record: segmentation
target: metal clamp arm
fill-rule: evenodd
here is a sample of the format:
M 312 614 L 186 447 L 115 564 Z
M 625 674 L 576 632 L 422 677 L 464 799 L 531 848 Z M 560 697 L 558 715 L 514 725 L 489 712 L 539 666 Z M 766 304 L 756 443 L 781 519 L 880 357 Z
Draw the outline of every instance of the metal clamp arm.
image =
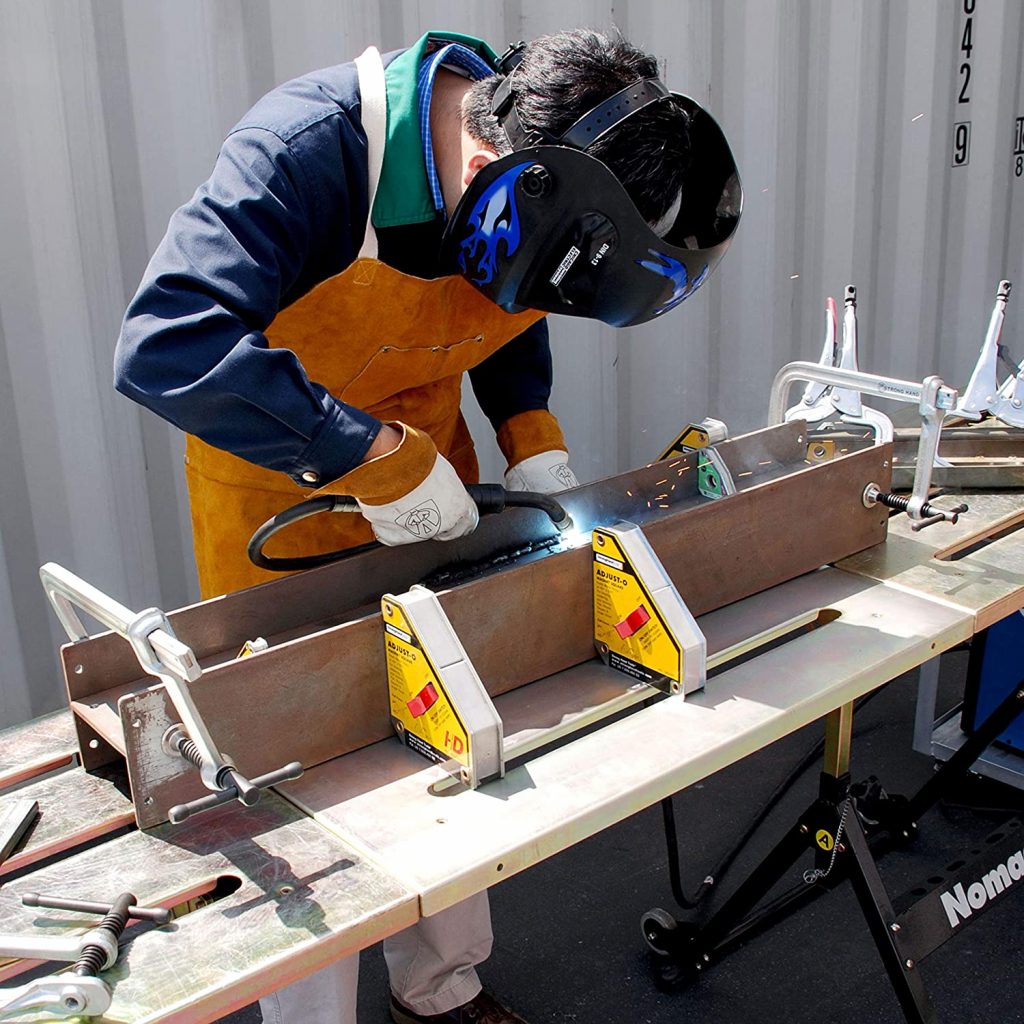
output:
M 998 380 L 999 342 L 1003 327 L 1007 302 L 1011 291 L 1011 283 L 1007 280 L 1001 280 L 998 285 L 995 303 L 979 356 L 965 391 L 955 410 L 955 414 L 976 422 L 1000 401 L 1000 386 Z
M 165 615 L 158 609 L 148 609 L 140 613 L 134 612 L 56 563 L 47 563 L 40 568 L 40 577 L 45 591 L 71 641 L 83 640 L 89 635 L 76 612 L 76 607 L 86 612 L 107 628 L 119 634 L 130 643 L 144 671 L 157 676 L 163 671 L 173 671 L 190 682 L 200 677 L 201 669 L 191 649 L 177 639 Z
M 936 376 L 931 376 L 919 383 L 800 361 L 785 365 L 777 374 L 771 389 L 768 420 L 770 426 L 783 422 L 786 400 L 790 386 L 797 381 L 814 381 L 894 400 L 917 403 L 921 417 L 921 429 L 913 491 L 908 503 L 907 515 L 916 522 L 929 518 L 922 512 L 929 496 L 932 468 L 937 457 L 942 421 L 947 411 L 955 407 L 958 393 Z
M 100 1017 L 110 1008 L 112 997 L 109 986 L 98 977 L 76 977 L 65 974 L 43 977 L 17 988 L 0 990 L 0 1019 L 34 1010 L 45 1012 L 49 1016 L 60 1018 L 85 1016 L 90 1017 Z
M 190 736 L 201 752 L 204 763 L 202 773 L 204 784 L 211 789 L 217 788 L 216 777 L 226 760 L 217 749 L 189 693 L 188 684 L 197 680 L 202 671 L 192 650 L 176 637 L 168 619 L 161 610 L 154 608 L 135 613 L 56 563 L 47 563 L 40 568 L 40 577 L 46 592 L 69 636 L 75 642 L 88 635 L 73 607 L 81 608 L 130 643 L 143 671 L 162 681 Z
M 9 933 L 0 933 L 0 956 L 15 959 L 27 959 L 43 961 L 73 962 L 77 959 L 83 948 L 84 935 L 25 935 Z
M 59 565 L 48 563 L 39 570 L 43 586 L 70 638 L 74 641 L 84 639 L 87 634 L 75 610 L 81 608 L 130 643 L 143 670 L 162 682 L 181 720 L 166 733 L 163 746 L 167 754 L 181 757 L 196 767 L 205 786 L 212 791 L 210 796 L 174 809 L 169 817 L 172 822 L 180 821 L 199 811 L 235 799 L 248 806 L 258 801 L 261 790 L 277 783 L 302 776 L 302 766 L 295 761 L 252 782 L 239 773 L 229 757 L 217 749 L 190 694 L 189 684 L 200 678 L 202 670 L 192 650 L 175 636 L 171 625 L 164 612 L 154 608 L 136 614 Z

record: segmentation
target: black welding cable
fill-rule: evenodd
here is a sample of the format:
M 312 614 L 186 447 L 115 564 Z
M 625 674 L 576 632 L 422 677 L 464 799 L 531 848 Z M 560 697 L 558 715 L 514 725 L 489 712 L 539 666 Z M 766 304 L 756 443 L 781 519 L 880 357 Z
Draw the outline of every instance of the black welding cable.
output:
M 273 557 L 263 554 L 263 548 L 272 536 L 291 524 L 323 512 L 358 512 L 358 506 L 351 496 L 322 495 L 299 503 L 279 513 L 260 526 L 250 538 L 247 549 L 249 559 L 257 566 L 272 571 L 299 571 L 332 563 L 343 557 L 371 549 L 380 545 L 375 542 L 344 550 L 296 557 Z
M 765 803 L 740 836 L 706 876 L 690 897 L 682 891 L 679 849 L 672 796 L 661 801 L 667 846 L 670 880 L 673 897 L 679 906 L 686 910 L 696 909 L 712 892 L 718 889 L 736 858 L 785 795 L 802 775 L 818 761 L 823 754 L 825 743 L 824 739 L 820 739 L 814 745 L 775 788 Z M 855 714 L 863 708 L 887 686 L 882 686 L 861 698 L 855 705 Z
M 358 513 L 360 509 L 355 497 L 347 495 L 321 495 L 301 502 L 279 513 L 260 526 L 250 538 L 247 548 L 248 558 L 258 567 L 272 571 L 298 571 L 322 566 L 380 546 L 376 541 L 352 548 L 296 557 L 274 557 L 266 555 L 263 549 L 272 536 L 291 524 L 324 512 Z M 573 525 L 571 518 L 560 503 L 548 494 L 526 491 L 510 491 L 497 484 L 470 484 L 465 488 L 478 508 L 480 515 L 499 513 L 507 507 L 532 508 L 544 512 L 560 532 L 570 530 Z

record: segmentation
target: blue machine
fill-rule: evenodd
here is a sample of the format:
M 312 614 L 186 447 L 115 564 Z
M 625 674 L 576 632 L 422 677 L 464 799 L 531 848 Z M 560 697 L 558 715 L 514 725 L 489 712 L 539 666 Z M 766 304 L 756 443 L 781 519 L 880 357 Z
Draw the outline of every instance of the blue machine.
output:
M 1004 698 L 1024 681 L 1024 612 L 1015 612 L 975 637 L 968 667 L 961 727 L 969 734 L 979 727 Z M 1022 714 L 997 738 L 997 742 L 1024 753 L 1024 714 Z

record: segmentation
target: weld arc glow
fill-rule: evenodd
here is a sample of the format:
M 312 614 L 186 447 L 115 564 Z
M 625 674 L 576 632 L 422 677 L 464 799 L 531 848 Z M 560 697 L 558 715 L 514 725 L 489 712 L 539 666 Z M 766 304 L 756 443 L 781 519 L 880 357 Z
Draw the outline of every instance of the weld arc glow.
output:
M 561 536 L 560 541 L 559 550 L 570 550 L 587 545 L 590 545 L 592 537 L 592 531 L 575 527 Z
M 665 304 L 654 311 L 654 316 L 658 316 L 678 305 L 702 284 L 708 275 L 710 265 L 706 264 L 695 280 L 690 284 L 686 266 L 679 260 L 653 249 L 647 250 L 656 260 L 635 260 L 638 265 L 667 279 L 673 284 L 673 292 Z
M 503 243 L 505 259 L 514 254 L 520 244 L 520 226 L 514 191 L 515 181 L 530 163 L 525 161 L 505 172 L 488 185 L 467 218 L 472 231 L 460 244 L 459 266 L 475 285 L 491 284 L 498 269 L 499 245 Z

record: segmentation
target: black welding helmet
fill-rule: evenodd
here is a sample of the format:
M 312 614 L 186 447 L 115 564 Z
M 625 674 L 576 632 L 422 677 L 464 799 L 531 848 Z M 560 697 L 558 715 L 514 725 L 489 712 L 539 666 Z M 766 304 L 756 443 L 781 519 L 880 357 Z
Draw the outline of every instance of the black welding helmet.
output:
M 690 98 L 669 92 L 658 79 L 642 79 L 596 106 L 553 143 L 521 125 L 507 89 L 508 76 L 496 92 L 493 108 L 515 151 L 490 163 L 476 174 L 449 220 L 443 240 L 443 258 L 492 301 L 511 313 L 527 308 L 597 319 L 616 327 L 645 323 L 675 307 L 702 285 L 727 250 L 741 213 L 742 195 L 737 169 L 724 134 L 711 116 Z M 691 160 L 680 195 L 657 230 L 645 221 L 621 184 L 605 164 L 584 151 L 595 138 L 645 106 L 671 98 L 687 112 Z

